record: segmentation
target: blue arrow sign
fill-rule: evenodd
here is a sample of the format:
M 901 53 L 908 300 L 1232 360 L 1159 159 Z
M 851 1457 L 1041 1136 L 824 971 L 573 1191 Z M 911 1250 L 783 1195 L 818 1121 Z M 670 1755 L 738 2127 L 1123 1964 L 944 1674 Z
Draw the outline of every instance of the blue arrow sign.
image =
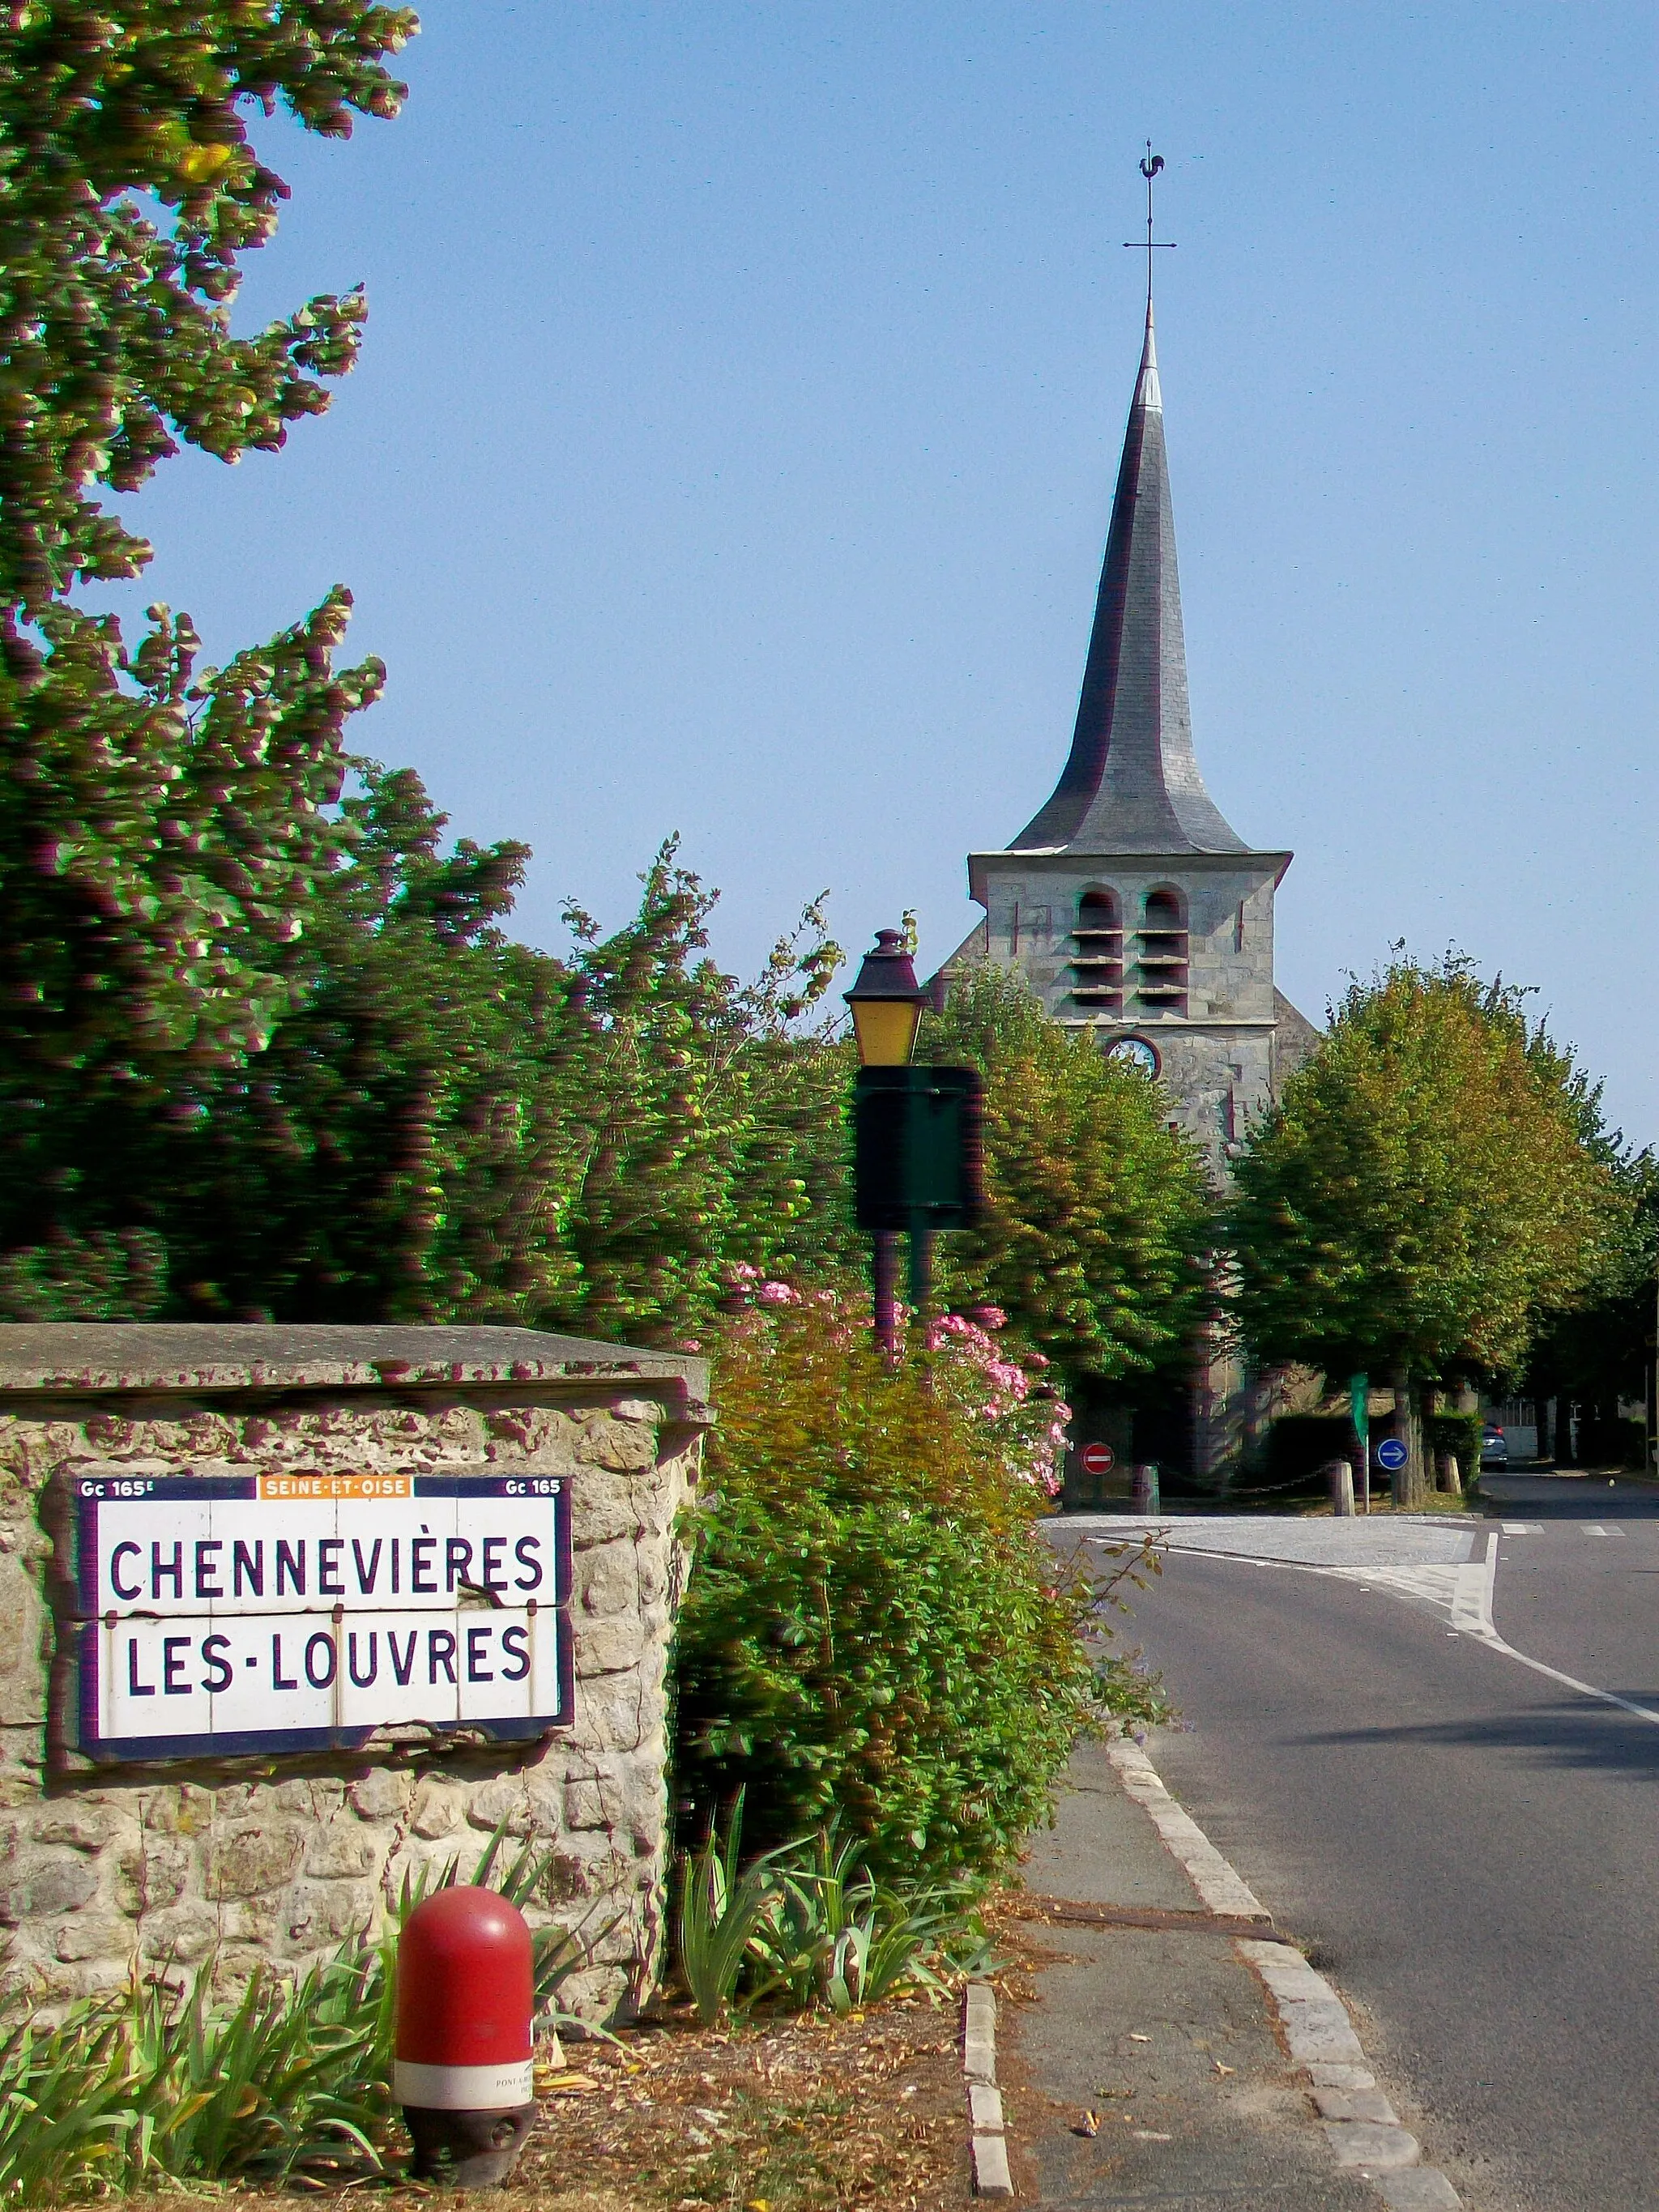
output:
M 1386 1438 L 1378 1443 L 1376 1449 L 1376 1462 L 1381 1468 L 1391 1473 L 1400 1470 L 1407 1465 L 1409 1455 L 1406 1443 L 1396 1438 Z

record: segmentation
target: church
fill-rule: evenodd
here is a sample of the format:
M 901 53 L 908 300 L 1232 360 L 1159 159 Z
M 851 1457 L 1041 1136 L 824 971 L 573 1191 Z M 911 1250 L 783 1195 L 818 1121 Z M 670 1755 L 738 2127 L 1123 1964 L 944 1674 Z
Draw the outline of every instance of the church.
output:
M 1007 846 L 969 855 L 969 894 L 988 914 L 945 969 L 988 959 L 1022 972 L 1054 1019 L 1097 1032 L 1102 1050 L 1159 1077 L 1180 1120 L 1224 1177 L 1251 1114 L 1272 1099 L 1280 1079 L 1311 1050 L 1318 1032 L 1274 986 L 1274 897 L 1292 854 L 1247 845 L 1207 794 L 1194 755 L 1161 392 L 1149 289 L 1143 349 L 1127 424 L 1071 750 L 1051 795 Z
M 1283 1079 L 1314 1049 L 1320 1032 L 1275 987 L 1273 900 L 1293 855 L 1245 843 L 1206 792 L 1194 754 L 1163 408 L 1149 283 L 1143 349 L 1131 404 L 1071 749 L 1051 795 L 1006 846 L 969 855 L 969 890 L 987 916 L 940 973 L 989 960 L 1022 973 L 1053 1019 L 1094 1033 L 1104 1054 L 1126 1059 L 1160 1081 L 1175 1116 L 1202 1149 L 1218 1185 L 1224 1182 L 1251 1115 L 1272 1102 Z M 1146 1408 L 1114 1424 L 1103 1407 L 1091 1416 L 1095 1434 L 1111 1437 L 1119 1456 L 1184 1464 L 1203 1486 L 1224 1480 L 1271 1411 L 1271 1377 L 1252 1377 L 1223 1349 L 1199 1354 L 1188 1386 L 1157 1417 Z M 1084 1503 L 1074 1468 L 1067 1476 L 1067 1501 Z

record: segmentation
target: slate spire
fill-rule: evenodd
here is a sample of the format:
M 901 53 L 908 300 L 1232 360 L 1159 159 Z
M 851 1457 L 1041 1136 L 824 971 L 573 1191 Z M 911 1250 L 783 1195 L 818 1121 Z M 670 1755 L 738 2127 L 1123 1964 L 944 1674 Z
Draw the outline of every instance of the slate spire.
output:
M 1127 425 L 1071 754 L 1052 797 L 1009 848 L 1107 854 L 1243 852 L 1249 849 L 1221 816 L 1203 785 L 1193 749 L 1184 643 L 1152 304 L 1148 295 L 1144 348 Z

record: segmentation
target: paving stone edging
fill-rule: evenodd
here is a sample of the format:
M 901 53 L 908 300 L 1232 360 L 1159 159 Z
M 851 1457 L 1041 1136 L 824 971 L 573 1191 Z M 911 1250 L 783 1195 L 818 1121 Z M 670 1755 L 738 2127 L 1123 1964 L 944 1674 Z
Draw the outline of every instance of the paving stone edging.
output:
M 1283 1942 L 1239 1937 L 1237 1948 L 1261 1978 L 1279 2022 L 1290 2057 L 1304 2070 L 1338 2166 L 1373 2185 L 1389 2212 L 1460 2212 L 1462 2202 L 1444 2172 L 1420 2163 L 1420 2147 L 1377 2086 L 1345 2005 L 1331 1986 L 1301 1954 Z M 1212 1912 L 1270 1923 L 1271 1915 L 1165 1787 L 1151 1759 L 1137 1744 L 1121 1741 L 1107 1746 L 1109 1758 L 1128 1794 L 1148 1812 L 1162 1838 Z
M 1009 2199 L 1014 2193 L 1007 2153 L 1001 2096 L 996 2083 L 995 2037 L 997 2007 L 994 1990 L 988 1981 L 977 1980 L 967 1984 L 963 2005 L 963 2064 L 968 2094 L 974 2194 L 981 2197 Z

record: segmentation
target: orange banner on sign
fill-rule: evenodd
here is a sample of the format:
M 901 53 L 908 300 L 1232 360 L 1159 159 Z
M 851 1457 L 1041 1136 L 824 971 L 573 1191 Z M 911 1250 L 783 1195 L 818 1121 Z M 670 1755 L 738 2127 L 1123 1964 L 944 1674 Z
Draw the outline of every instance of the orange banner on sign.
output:
M 406 1499 L 412 1496 L 412 1476 L 407 1473 L 342 1474 L 261 1474 L 258 1478 L 258 1496 L 261 1501 L 285 1501 L 340 1499 Z

